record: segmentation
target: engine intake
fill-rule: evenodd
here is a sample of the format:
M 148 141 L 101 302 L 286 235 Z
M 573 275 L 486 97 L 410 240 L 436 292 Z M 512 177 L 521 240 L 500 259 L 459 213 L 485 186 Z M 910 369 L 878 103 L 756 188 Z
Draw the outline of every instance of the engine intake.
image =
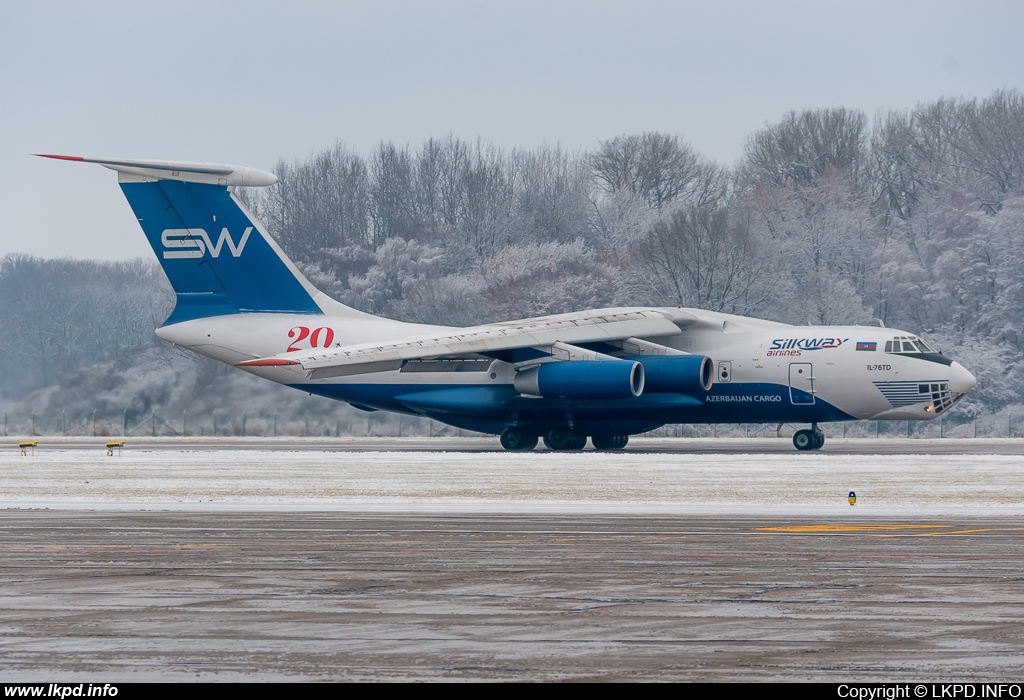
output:
M 575 399 L 609 399 L 638 397 L 643 393 L 645 384 L 645 368 L 640 362 L 623 360 L 597 360 L 593 361 L 561 361 L 544 363 L 518 372 L 514 379 L 515 390 L 526 395 Z

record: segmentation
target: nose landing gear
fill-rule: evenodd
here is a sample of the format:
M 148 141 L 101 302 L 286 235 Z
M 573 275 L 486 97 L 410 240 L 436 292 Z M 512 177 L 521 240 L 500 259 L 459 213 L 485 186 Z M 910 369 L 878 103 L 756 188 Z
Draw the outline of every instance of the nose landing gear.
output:
M 824 444 L 825 440 L 823 433 L 815 422 L 810 429 L 801 430 L 796 432 L 793 438 L 793 443 L 796 449 L 801 451 L 816 450 L 821 449 Z

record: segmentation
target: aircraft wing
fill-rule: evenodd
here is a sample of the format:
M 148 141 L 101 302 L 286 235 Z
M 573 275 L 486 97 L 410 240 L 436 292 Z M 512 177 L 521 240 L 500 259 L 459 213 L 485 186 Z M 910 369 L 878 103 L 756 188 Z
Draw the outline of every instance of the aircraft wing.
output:
M 484 354 L 531 348 L 543 351 L 556 343 L 573 344 L 620 340 L 637 337 L 654 337 L 675 335 L 681 332 L 679 324 L 688 320 L 673 309 L 672 317 L 658 310 L 629 308 L 595 310 L 446 330 L 384 342 L 375 342 L 278 355 L 237 363 L 239 367 L 301 366 L 312 379 L 399 369 L 406 360 L 431 359 L 470 354 Z

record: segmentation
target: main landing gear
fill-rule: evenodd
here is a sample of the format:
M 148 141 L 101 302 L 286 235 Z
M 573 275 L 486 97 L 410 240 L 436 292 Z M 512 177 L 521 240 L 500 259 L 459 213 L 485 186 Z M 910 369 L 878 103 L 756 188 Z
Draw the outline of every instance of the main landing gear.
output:
M 549 449 L 558 451 L 571 450 L 581 450 L 585 447 L 588 436 L 567 430 L 556 429 L 549 432 L 543 439 L 544 443 Z
M 538 443 L 538 436 L 533 434 L 529 434 L 515 427 L 509 427 L 504 430 L 500 437 L 500 442 L 503 448 L 512 451 L 524 451 L 534 449 Z
M 543 436 L 544 444 L 553 451 L 576 451 L 581 450 L 585 447 L 587 440 L 587 435 L 567 429 L 554 429 Z M 536 434 L 529 433 L 518 427 L 508 427 L 501 434 L 500 441 L 503 448 L 512 451 L 526 451 L 534 449 L 540 440 Z M 595 449 L 600 451 L 621 449 L 625 447 L 629 439 L 628 435 L 602 435 L 595 435 L 590 438 Z
M 825 441 L 824 435 L 815 422 L 811 429 L 800 430 L 795 433 L 793 439 L 793 443 L 797 450 L 804 451 L 821 449 Z
M 624 435 L 595 435 L 591 437 L 591 442 L 596 450 L 616 450 L 624 448 L 628 442 L 630 436 Z

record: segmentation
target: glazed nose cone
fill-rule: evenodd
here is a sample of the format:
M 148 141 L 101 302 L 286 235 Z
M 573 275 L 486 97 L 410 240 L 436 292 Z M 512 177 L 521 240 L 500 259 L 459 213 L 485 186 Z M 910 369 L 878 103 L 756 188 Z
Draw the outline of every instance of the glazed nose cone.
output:
M 973 374 L 957 362 L 954 361 L 950 366 L 949 381 L 949 388 L 952 393 L 957 394 L 965 394 L 971 390 L 977 384 L 976 379 Z

